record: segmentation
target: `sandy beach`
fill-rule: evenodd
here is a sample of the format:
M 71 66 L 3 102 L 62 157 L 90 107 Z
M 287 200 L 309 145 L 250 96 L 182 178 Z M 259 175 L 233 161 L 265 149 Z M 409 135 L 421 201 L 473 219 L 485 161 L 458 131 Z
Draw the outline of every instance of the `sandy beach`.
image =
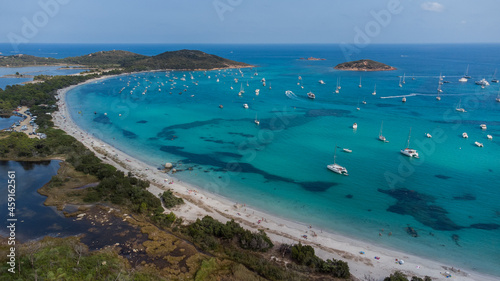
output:
M 348 262 L 352 274 L 362 280 L 380 280 L 397 270 L 401 271 L 410 277 L 414 275 L 421 277 L 429 276 L 434 280 L 498 280 L 498 278 L 458 269 L 452 265 L 445 264 L 370 244 L 366 242 L 355 240 L 336 234 L 328 233 L 307 224 L 295 222 L 267 214 L 251 207 L 204 191 L 197 187 L 178 180 L 171 173 L 166 174 L 155 167 L 148 165 L 113 147 L 78 127 L 71 118 L 65 102 L 66 92 L 78 86 L 72 86 L 58 91 L 58 102 L 59 110 L 52 115 L 55 126 L 61 129 L 81 142 L 106 163 L 110 164 L 126 172 L 130 171 L 135 175 L 152 183 L 148 191 L 157 196 L 165 190 L 172 189 L 179 196 L 185 199 L 186 204 L 172 210 L 176 215 L 185 221 L 190 222 L 207 215 L 223 222 L 233 219 L 250 230 L 264 229 L 273 242 L 294 244 L 299 241 L 314 247 L 318 256 L 324 259 L 330 258 L 341 259 Z M 91 83 L 108 77 L 89 80 L 84 83 Z

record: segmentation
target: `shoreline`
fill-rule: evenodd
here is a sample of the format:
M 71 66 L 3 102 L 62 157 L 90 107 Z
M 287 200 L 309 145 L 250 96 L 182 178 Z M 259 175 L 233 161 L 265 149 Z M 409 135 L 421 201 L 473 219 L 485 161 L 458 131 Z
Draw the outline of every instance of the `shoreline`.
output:
M 120 150 L 113 147 L 77 126 L 72 119 L 66 106 L 65 99 L 67 92 L 78 86 L 122 75 L 129 75 L 134 73 L 114 75 L 87 80 L 83 83 L 62 89 L 57 92 L 59 111 L 54 112 L 52 116 L 55 126 L 76 138 L 106 163 L 110 164 L 123 171 L 131 171 L 134 175 L 150 181 L 151 185 L 148 190 L 156 195 L 165 190 L 172 189 L 176 195 L 185 199 L 186 204 L 172 210 L 178 216 L 190 222 L 208 215 L 222 222 L 233 219 L 244 227 L 253 231 L 262 228 L 275 243 L 295 243 L 300 242 L 314 247 L 318 256 L 324 259 L 330 258 L 341 259 L 348 262 L 351 274 L 357 278 L 370 277 L 380 279 L 388 276 L 396 270 L 402 271 L 410 277 L 416 275 L 420 277 L 429 276 L 434 280 L 443 280 L 447 279 L 442 273 L 449 271 L 455 280 L 496 280 L 494 276 L 483 275 L 475 272 L 469 273 L 457 270 L 453 271 L 453 267 L 434 261 L 353 239 L 337 234 L 322 232 L 315 236 L 309 235 L 314 231 L 321 231 L 313 227 L 309 228 L 305 223 L 292 221 L 268 214 L 263 211 L 249 207 L 243 204 L 238 204 L 225 197 L 213 194 L 191 185 L 180 181 L 170 174 L 165 173 L 152 166 L 140 161 Z M 402 265 L 395 263 L 396 259 L 405 261 Z M 302 235 L 308 235 L 308 239 L 301 238 Z M 104 153 L 109 155 L 103 160 Z M 380 257 L 379 261 L 373 257 Z M 364 250 L 364 254 L 359 253 Z

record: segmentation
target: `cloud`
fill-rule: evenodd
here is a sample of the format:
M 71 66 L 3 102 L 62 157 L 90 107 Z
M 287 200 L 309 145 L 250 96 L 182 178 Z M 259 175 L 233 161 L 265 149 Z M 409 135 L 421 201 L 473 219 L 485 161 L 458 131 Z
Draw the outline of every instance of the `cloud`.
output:
M 439 12 L 443 11 L 444 7 L 443 5 L 437 2 L 425 2 L 421 4 L 421 7 L 423 10 L 435 12 Z

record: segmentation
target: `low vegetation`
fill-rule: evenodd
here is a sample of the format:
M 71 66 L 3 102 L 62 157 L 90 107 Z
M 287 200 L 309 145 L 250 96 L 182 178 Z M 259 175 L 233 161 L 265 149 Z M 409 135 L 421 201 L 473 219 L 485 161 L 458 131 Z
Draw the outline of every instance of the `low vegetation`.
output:
M 183 199 L 175 196 L 174 195 L 171 189 L 170 189 L 166 191 L 161 195 L 161 199 L 165 207 L 169 209 L 173 208 L 184 203 Z

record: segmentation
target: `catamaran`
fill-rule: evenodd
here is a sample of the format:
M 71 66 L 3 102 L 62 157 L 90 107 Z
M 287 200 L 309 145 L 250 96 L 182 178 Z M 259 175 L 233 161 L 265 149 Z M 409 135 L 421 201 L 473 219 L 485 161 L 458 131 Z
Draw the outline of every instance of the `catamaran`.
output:
M 419 157 L 418 152 L 414 149 L 409 148 L 410 143 L 411 131 L 411 127 L 410 130 L 407 142 L 406 148 L 400 150 L 401 154 L 405 155 L 405 156 L 417 158 Z
M 327 165 L 327 167 L 330 171 L 343 175 L 348 176 L 348 172 L 346 168 L 337 164 L 336 163 L 336 150 L 337 146 L 335 146 L 334 159 L 334 163 L 329 165 Z

